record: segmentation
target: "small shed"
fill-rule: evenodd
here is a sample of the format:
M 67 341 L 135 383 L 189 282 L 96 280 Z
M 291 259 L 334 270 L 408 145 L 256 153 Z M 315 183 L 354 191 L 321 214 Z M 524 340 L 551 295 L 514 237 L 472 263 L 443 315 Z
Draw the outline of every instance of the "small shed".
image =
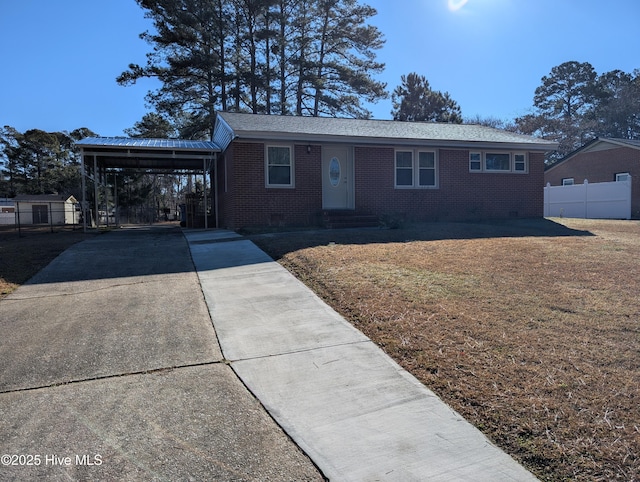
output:
M 14 202 L 12 198 L 0 198 L 0 225 L 13 225 L 15 222 L 15 207 Z
M 73 195 L 63 195 L 51 194 L 49 195 L 19 195 L 14 198 L 15 208 L 18 223 L 28 225 L 46 224 L 53 225 L 76 224 L 79 222 L 79 218 L 80 212 L 76 210 L 77 201 Z

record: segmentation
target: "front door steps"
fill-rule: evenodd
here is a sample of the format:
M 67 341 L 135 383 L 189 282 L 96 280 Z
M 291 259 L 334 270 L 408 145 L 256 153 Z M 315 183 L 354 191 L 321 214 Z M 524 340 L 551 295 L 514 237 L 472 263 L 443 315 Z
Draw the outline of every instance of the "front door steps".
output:
M 352 228 L 365 227 L 378 227 L 380 224 L 379 218 L 375 215 L 357 212 L 354 210 L 322 210 L 322 222 L 324 227 L 328 229 Z

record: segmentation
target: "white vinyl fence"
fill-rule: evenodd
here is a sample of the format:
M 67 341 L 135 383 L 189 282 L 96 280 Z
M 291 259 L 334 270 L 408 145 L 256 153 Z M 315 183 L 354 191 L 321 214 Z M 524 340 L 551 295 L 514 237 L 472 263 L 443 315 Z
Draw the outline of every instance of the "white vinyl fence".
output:
M 631 219 L 631 176 L 627 180 L 614 182 L 590 183 L 586 180 L 583 184 L 560 186 L 552 186 L 548 183 L 544 190 L 544 217 L 559 217 L 597 219 Z

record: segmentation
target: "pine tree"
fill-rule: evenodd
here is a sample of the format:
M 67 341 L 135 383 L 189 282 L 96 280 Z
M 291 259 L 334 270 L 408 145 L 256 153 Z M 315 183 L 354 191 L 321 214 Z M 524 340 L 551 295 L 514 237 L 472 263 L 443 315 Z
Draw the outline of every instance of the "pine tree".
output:
M 432 90 L 426 77 L 413 73 L 401 76 L 401 85 L 397 87 L 392 94 L 393 108 L 392 113 L 394 120 L 407 121 L 423 121 L 453 123 L 462 123 L 461 109 L 457 103 L 450 97 L 449 93 Z
M 253 113 L 369 117 L 371 113 L 363 106 L 363 101 L 373 102 L 386 96 L 385 84 L 375 81 L 373 75 L 382 71 L 384 65 L 375 61 L 375 53 L 385 42 L 378 29 L 366 23 L 376 13 L 374 9 L 355 0 L 137 0 L 154 24 L 155 33 L 146 32 L 140 35 L 154 47 L 144 66 L 133 64 L 116 79 L 121 85 L 128 85 L 143 77 L 157 77 L 163 85 L 157 91 L 148 93 L 147 99 L 160 115 L 193 123 L 191 127 L 184 123 L 181 130 L 196 133 L 211 132 L 216 110 L 248 111 Z

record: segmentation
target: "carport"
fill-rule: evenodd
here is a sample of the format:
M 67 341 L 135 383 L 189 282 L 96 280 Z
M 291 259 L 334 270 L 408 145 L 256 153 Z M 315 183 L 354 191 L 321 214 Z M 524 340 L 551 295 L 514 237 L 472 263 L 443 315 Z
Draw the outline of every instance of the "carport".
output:
M 88 215 L 90 209 L 86 198 L 87 190 L 87 180 L 93 182 L 94 190 L 94 203 L 96 226 L 100 226 L 99 201 L 100 186 L 106 200 L 108 193 L 108 176 L 114 173 L 113 180 L 116 185 L 116 174 L 134 172 L 155 175 L 202 175 L 204 195 L 204 228 L 209 229 L 207 210 L 210 201 L 213 201 L 213 211 L 215 215 L 215 228 L 218 224 L 217 183 L 212 181 L 212 174 L 215 180 L 215 162 L 217 155 L 221 150 L 214 142 L 189 140 L 103 137 L 88 137 L 75 143 L 81 150 L 83 226 L 86 232 Z M 211 186 L 213 193 L 213 199 L 207 198 L 207 186 Z M 106 224 L 109 225 L 109 217 L 107 212 Z M 117 195 L 113 203 L 117 206 Z M 117 193 L 117 184 L 113 191 Z

